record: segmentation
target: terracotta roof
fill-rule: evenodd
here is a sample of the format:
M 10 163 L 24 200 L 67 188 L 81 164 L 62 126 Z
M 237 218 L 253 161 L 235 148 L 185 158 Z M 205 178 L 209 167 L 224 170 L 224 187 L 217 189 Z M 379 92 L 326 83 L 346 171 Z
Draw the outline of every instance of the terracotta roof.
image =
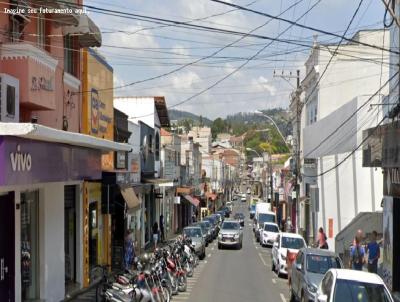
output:
M 163 128 L 161 128 L 161 136 L 172 136 L 172 134 Z

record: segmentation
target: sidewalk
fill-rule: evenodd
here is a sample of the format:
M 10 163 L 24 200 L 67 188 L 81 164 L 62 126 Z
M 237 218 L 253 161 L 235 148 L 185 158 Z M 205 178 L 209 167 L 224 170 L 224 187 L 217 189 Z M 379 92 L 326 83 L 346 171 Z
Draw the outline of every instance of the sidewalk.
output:
M 63 300 L 66 301 L 79 302 L 96 301 L 96 287 L 94 287 L 86 291 L 81 294 L 78 293 L 85 290 L 84 289 L 80 289 L 76 291 L 69 294 L 70 297 L 74 297 L 75 298 L 70 299 L 70 298 Z M 162 243 L 158 244 L 158 247 L 162 248 L 162 247 L 166 246 L 169 242 L 173 241 L 178 237 L 176 236 L 170 239 L 169 239 Z M 145 253 L 151 253 L 154 251 L 154 247 L 151 243 L 142 253 L 141 255 Z M 76 297 L 73 296 L 77 295 Z

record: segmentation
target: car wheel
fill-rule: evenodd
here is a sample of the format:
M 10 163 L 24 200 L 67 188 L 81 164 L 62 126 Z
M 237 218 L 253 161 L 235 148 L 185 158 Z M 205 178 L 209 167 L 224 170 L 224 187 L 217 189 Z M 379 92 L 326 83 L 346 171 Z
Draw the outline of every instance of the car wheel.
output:
M 301 302 L 306 302 L 306 298 L 305 297 L 304 292 L 302 292 L 301 297 Z

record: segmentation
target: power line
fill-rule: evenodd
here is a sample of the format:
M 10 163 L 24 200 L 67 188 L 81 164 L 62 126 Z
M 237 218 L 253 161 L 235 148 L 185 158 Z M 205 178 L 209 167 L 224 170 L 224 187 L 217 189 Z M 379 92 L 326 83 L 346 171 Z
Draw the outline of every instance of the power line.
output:
M 346 119 L 332 132 L 316 146 L 303 157 L 306 158 L 312 153 L 315 151 L 324 143 L 329 139 L 340 129 L 353 117 L 364 107 L 377 95 L 378 95 L 383 88 L 388 84 L 389 84 L 391 80 L 395 78 L 398 74 L 398 72 L 397 72 L 389 78 L 384 84 L 383 86 L 379 87 L 379 89 L 370 97 L 352 114 Z
M 400 52 L 395 51 L 390 49 L 383 48 L 377 45 L 374 45 L 370 44 L 350 38 L 342 37 L 342 36 L 335 33 L 326 31 L 324 30 L 309 26 L 303 25 L 300 24 L 295 21 L 293 21 L 277 16 L 270 15 L 270 14 L 254 10 L 241 6 L 223 1 L 219 0 L 210 0 L 210 1 L 237 8 L 246 11 L 265 16 L 276 20 L 280 20 L 298 27 L 321 33 L 339 38 L 349 42 L 377 49 L 382 50 L 396 54 L 400 54 Z

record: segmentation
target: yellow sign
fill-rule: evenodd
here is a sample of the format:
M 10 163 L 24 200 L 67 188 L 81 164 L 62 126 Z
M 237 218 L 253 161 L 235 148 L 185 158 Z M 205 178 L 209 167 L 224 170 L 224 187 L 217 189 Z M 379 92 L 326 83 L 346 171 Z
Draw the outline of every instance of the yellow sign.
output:
M 83 51 L 83 70 L 82 85 L 84 93 L 82 99 L 82 109 L 83 133 L 112 141 L 114 138 L 113 89 L 104 89 L 113 87 L 113 69 L 99 53 L 91 49 Z M 114 170 L 113 152 L 102 156 L 102 170 Z

